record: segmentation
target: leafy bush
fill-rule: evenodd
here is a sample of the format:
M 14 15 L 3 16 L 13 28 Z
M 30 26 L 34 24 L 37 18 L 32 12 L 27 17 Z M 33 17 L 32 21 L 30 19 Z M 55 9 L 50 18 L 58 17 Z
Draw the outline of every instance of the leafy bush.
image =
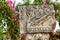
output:
M 19 36 L 19 23 L 18 23 L 19 15 L 18 15 L 12 11 L 12 8 L 8 6 L 8 4 L 5 2 L 5 0 L 2 0 L 0 1 L 0 25 L 1 27 L 0 27 L 0 38 L 2 38 L 2 40 L 3 40 L 2 36 L 3 36 L 3 29 L 5 26 L 1 26 L 1 24 L 3 24 L 2 22 L 3 19 L 6 23 L 7 24 L 7 32 L 6 32 L 6 35 L 8 35 L 7 37 L 10 36 L 11 40 L 17 40 L 18 36 Z M 17 16 L 16 15 L 17 15 Z M 4 24 L 5 25 L 5 24 Z M 0 39 L 1 40 L 1 39 Z

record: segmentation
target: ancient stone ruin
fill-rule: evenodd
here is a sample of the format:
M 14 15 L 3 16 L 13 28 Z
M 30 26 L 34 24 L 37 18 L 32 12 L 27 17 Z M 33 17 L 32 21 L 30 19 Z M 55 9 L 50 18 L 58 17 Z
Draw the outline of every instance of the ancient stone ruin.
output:
M 54 7 L 53 5 L 49 5 L 46 7 L 41 6 L 43 5 L 39 6 L 41 5 L 26 5 L 28 6 L 24 5 L 23 6 L 19 6 L 20 11 L 19 9 L 20 17 L 20 33 L 26 33 L 27 35 L 26 36 L 26 40 L 49 40 L 50 34 L 49 33 L 53 32 L 56 24 L 55 16 L 55 12 Z

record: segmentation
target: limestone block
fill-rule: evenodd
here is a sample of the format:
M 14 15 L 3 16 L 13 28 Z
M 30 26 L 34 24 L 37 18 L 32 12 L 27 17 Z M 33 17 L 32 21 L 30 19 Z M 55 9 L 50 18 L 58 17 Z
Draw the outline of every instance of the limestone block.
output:
M 23 30 L 23 32 L 28 33 L 33 33 L 31 32 L 36 33 L 40 33 L 40 31 L 45 32 L 47 32 L 47 28 L 46 29 L 46 31 L 44 27 L 47 27 L 52 28 L 51 30 L 54 31 L 52 30 L 53 28 L 52 24 L 53 25 L 55 22 L 55 11 L 53 5 L 49 5 L 46 7 L 41 6 L 43 5 L 39 6 L 41 5 L 29 5 L 27 6 L 23 5 L 25 6 L 20 6 L 19 8 L 20 12 L 19 10 L 20 16 L 20 22 L 21 20 L 20 25 L 20 29 L 21 27 L 20 32 Z M 52 31 L 49 31 L 49 33 L 50 32 Z M 37 27 L 36 28 L 36 26 L 37 26 Z M 31 27 L 32 27 L 32 28 L 31 29 Z M 41 31 L 41 29 L 42 29 L 42 30 Z M 48 29 L 49 30 L 51 29 L 49 29 Z M 36 30 L 36 31 L 35 32 L 35 30 Z

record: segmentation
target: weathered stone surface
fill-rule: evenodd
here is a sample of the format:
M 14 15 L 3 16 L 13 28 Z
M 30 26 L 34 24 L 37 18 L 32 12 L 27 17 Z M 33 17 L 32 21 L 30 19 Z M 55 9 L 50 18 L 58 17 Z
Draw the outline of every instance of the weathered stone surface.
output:
M 43 34 L 39 33 L 41 34 L 27 34 L 26 39 L 27 40 L 49 40 L 50 35 L 48 34 Z
M 53 5 L 48 5 L 47 7 L 43 7 L 42 5 L 40 6 L 40 5 L 28 5 L 28 6 L 21 6 L 19 8 L 20 9 L 20 33 L 27 33 L 26 40 L 40 40 L 39 38 L 40 38 L 40 35 L 43 35 L 43 34 L 41 34 L 41 32 L 47 32 L 48 33 L 48 32 L 52 32 L 54 30 L 53 28 L 55 28 L 55 26 L 56 24 L 55 23 L 56 21 L 55 21 L 55 11 L 54 11 L 54 8 Z M 49 34 L 47 34 L 47 38 L 46 35 L 44 34 L 44 36 L 42 36 L 42 39 L 41 40 L 48 40 L 49 36 L 48 36 Z M 33 35 L 35 35 L 37 39 L 36 39 L 32 36 L 32 33 L 33 33 Z M 30 36 L 30 38 L 27 37 Z M 38 35 L 38 38 L 37 35 Z M 31 34 L 30 33 L 31 33 Z M 46 38 L 46 39 L 45 39 Z
M 25 27 L 24 33 L 26 29 L 27 30 L 26 32 L 28 31 L 28 32 L 31 32 L 31 31 L 35 33 L 36 32 L 31 30 L 31 28 L 28 27 L 31 27 L 31 25 L 33 30 L 35 30 L 35 28 L 33 27 L 38 26 L 38 27 L 40 26 L 40 27 L 44 27 L 44 26 L 52 28 L 52 26 L 55 23 L 55 14 L 54 14 L 54 8 L 53 5 L 50 5 L 48 7 L 44 7 L 41 5 L 40 7 L 39 5 L 20 6 L 20 19 L 21 19 L 21 24 L 20 24 L 21 26 L 20 27 L 22 27 L 22 26 Z M 44 28 L 42 30 L 44 30 Z M 30 30 L 30 31 L 28 31 L 28 30 Z M 38 32 L 40 32 L 40 30 Z M 48 29 L 51 30 L 51 29 Z M 44 32 L 44 31 L 41 31 Z M 29 29 L 27 30 L 27 29 Z M 49 32 L 50 32 L 50 31 Z

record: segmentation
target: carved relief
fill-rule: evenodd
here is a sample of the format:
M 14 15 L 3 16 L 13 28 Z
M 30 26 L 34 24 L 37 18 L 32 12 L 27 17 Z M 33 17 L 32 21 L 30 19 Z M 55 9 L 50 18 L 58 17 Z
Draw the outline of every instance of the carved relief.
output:
M 26 40 L 48 40 L 49 39 L 49 34 L 41 34 L 41 32 L 47 32 L 48 33 L 48 32 L 52 32 L 54 29 L 53 29 L 53 26 L 55 28 L 55 26 L 56 24 L 55 24 L 55 11 L 54 11 L 54 8 L 53 5 L 48 5 L 48 7 L 44 7 L 42 5 L 40 6 L 40 5 L 28 5 L 28 6 L 21 6 L 19 8 L 20 9 L 20 33 L 27 33 Z M 45 35 L 41 37 L 41 35 Z M 54 24 L 55 24 L 55 25 Z M 23 32 L 22 32 L 23 31 Z M 47 36 L 46 36 L 47 35 Z M 46 39 L 45 39 L 46 38 Z

